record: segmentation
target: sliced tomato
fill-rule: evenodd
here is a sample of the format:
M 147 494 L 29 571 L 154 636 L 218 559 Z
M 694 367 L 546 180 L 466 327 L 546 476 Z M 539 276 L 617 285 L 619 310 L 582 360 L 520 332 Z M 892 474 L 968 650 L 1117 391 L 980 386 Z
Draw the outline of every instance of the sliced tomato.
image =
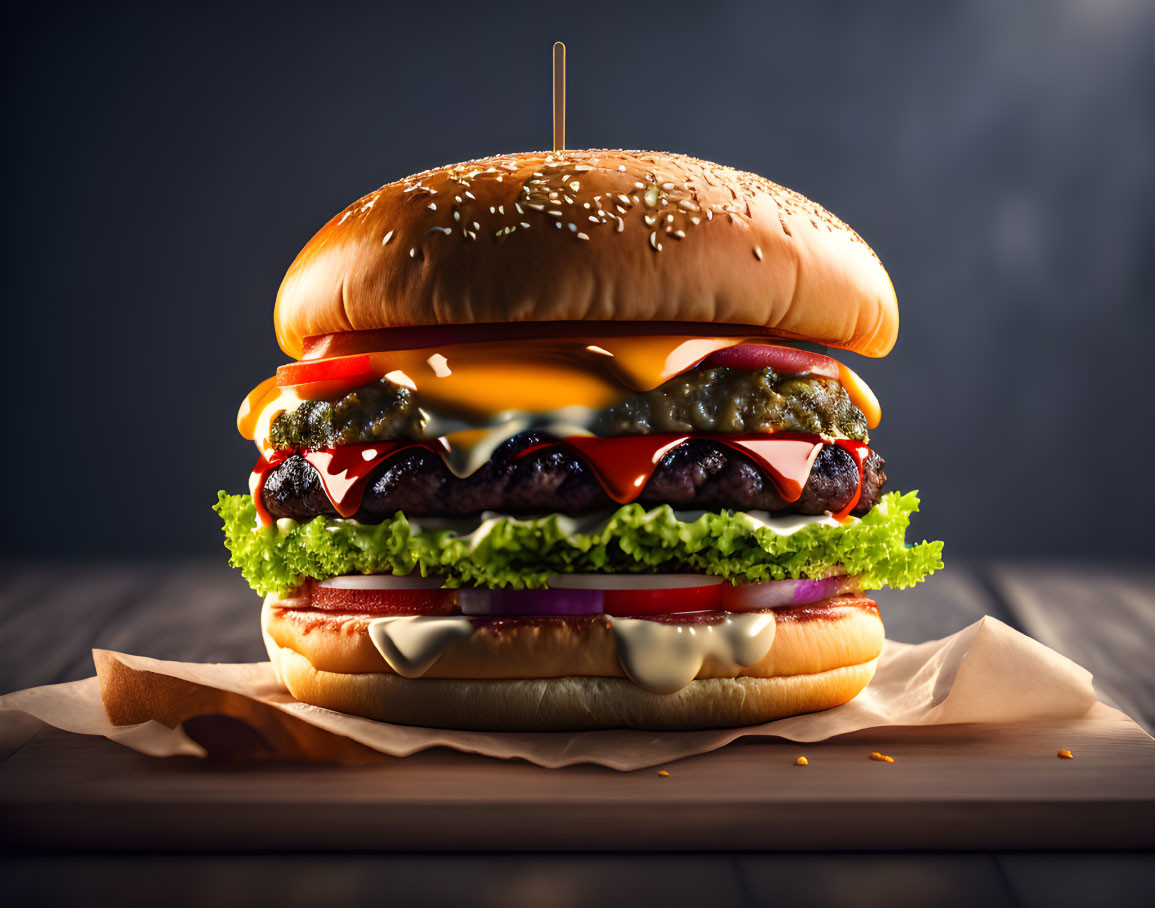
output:
M 603 595 L 603 609 L 605 614 L 616 616 L 664 615 L 673 613 L 710 611 L 721 609 L 723 582 L 720 578 L 692 574 L 640 575 L 621 574 L 601 575 L 594 574 L 566 575 L 551 575 L 547 582 L 552 589 L 569 589 L 600 590 Z
M 739 344 L 714 353 L 701 362 L 701 366 L 724 367 L 742 370 L 754 370 L 768 367 L 787 375 L 805 373 L 835 380 L 840 380 L 839 363 L 830 357 L 793 348 L 773 345 L 751 344 Z
M 632 616 L 666 614 L 685 612 L 711 611 L 721 608 L 721 586 L 699 586 L 676 589 L 625 590 L 606 591 L 604 598 L 604 613 L 615 616 Z
M 452 589 L 426 588 L 361 589 L 327 586 L 315 581 L 311 584 L 311 606 L 326 611 L 359 612 L 377 615 L 441 615 L 454 613 L 457 609 L 457 591 Z
M 368 353 L 356 355 L 335 357 L 321 360 L 291 363 L 277 368 L 277 383 L 279 387 L 300 386 L 310 386 L 320 383 L 337 383 L 352 387 L 372 381 L 376 375 L 371 357 Z

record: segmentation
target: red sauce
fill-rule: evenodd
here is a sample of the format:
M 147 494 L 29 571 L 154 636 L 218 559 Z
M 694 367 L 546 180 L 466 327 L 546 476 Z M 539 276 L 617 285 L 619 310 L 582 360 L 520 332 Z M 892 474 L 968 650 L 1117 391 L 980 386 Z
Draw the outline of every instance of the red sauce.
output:
M 865 462 L 870 453 L 870 447 L 859 441 L 847 439 L 837 439 L 835 444 L 845 450 L 854 458 L 858 469 L 858 481 L 855 491 L 847 505 L 840 511 L 833 515 L 837 520 L 845 520 L 861 499 L 864 475 Z
M 669 451 L 692 438 L 706 439 L 744 453 L 770 476 L 785 501 L 792 502 L 800 497 L 814 462 L 824 443 L 819 436 L 805 433 L 781 432 L 773 435 L 749 435 L 659 434 L 613 438 L 577 437 L 536 445 L 519 452 L 517 459 L 550 447 L 565 446 L 579 453 L 595 472 L 609 496 L 622 505 L 638 497 L 662 459 Z
M 567 447 L 585 459 L 610 497 L 621 505 L 637 499 L 665 454 L 692 438 L 708 439 L 746 455 L 768 474 L 785 502 L 799 499 L 815 460 L 826 442 L 818 435 L 782 431 L 771 435 L 746 435 L 662 434 L 613 438 L 575 437 L 533 445 L 516 454 L 516 460 L 548 448 Z M 440 440 L 424 440 L 345 445 L 322 451 L 300 451 L 300 455 L 316 468 L 330 500 L 341 517 L 352 517 L 357 513 L 369 477 L 380 465 L 396 454 L 411 448 L 423 448 L 444 457 L 447 451 Z M 250 489 L 262 524 L 273 522 L 263 505 L 260 493 L 268 473 L 294 452 L 275 451 L 259 459 L 250 478 Z M 850 502 L 834 517 L 844 520 L 860 500 L 865 461 L 871 449 L 861 442 L 840 439 L 834 442 L 854 457 L 859 469 L 859 482 Z
M 264 525 L 270 525 L 274 520 L 264 507 L 261 493 L 268 473 L 291 455 L 289 451 L 275 450 L 267 454 L 263 454 L 256 463 L 250 476 L 249 487 L 256 509 L 260 523 Z

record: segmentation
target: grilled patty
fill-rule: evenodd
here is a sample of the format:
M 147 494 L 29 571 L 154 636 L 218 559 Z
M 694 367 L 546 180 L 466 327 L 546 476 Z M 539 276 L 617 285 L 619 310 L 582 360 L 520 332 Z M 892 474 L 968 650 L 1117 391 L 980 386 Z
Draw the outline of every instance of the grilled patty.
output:
M 780 374 L 769 368 L 747 371 L 720 367 L 695 369 L 671 379 L 652 390 L 630 394 L 615 405 L 596 414 L 590 427 L 597 436 L 615 436 L 675 432 L 759 433 L 788 430 L 868 441 L 866 418 L 851 401 L 842 385 L 833 380 Z M 354 389 L 335 401 L 307 401 L 277 416 L 271 426 L 271 441 L 278 449 L 304 448 L 318 450 L 345 444 L 425 437 L 426 420 L 418 394 L 385 379 Z M 468 421 L 471 414 L 457 414 Z
M 411 516 L 461 516 L 489 511 L 514 514 L 553 512 L 579 514 L 616 507 L 592 471 L 576 453 L 564 448 L 547 448 L 514 461 L 514 454 L 549 439 L 530 431 L 507 441 L 484 466 L 466 478 L 455 477 L 438 455 L 422 449 L 405 450 L 386 462 L 372 475 L 355 518 L 372 524 L 401 511 Z M 692 439 L 669 452 L 658 465 L 638 501 L 647 507 L 665 503 L 680 509 L 720 510 L 725 509 L 816 514 L 843 509 L 855 493 L 859 477 L 853 457 L 838 446 L 826 445 L 821 449 L 799 500 L 786 503 L 768 476 L 747 457 L 727 447 L 702 439 Z M 262 492 L 263 504 L 272 516 L 306 520 L 318 516 L 337 516 L 314 467 L 298 455 L 292 455 L 268 473 Z M 852 513 L 863 514 L 876 504 L 885 481 L 884 460 L 872 451 L 865 465 L 861 498 Z

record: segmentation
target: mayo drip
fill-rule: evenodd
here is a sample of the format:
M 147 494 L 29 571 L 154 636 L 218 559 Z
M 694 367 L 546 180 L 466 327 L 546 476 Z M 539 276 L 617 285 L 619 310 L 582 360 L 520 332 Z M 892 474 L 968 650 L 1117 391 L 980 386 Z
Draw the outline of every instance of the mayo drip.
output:
M 620 662 L 624 672 L 633 683 L 652 693 L 671 694 L 687 685 L 697 676 L 707 656 L 713 656 L 735 668 L 752 666 L 764 658 L 772 646 L 776 630 L 776 621 L 773 612 L 730 614 L 717 624 L 668 623 L 636 618 L 610 618 Z
M 467 639 L 472 636 L 473 626 L 468 618 L 461 616 L 448 617 L 432 616 L 395 616 L 375 619 L 369 622 L 368 631 L 371 641 L 392 669 L 400 676 L 413 679 L 422 676 L 454 641 Z
M 773 612 L 729 614 L 717 623 L 671 623 L 639 618 L 608 618 L 622 669 L 631 682 L 652 693 L 669 694 L 678 691 L 695 679 L 707 657 L 713 656 L 733 671 L 756 664 L 769 652 L 775 638 L 776 622 Z M 469 617 L 407 616 L 378 618 L 369 622 L 370 640 L 392 669 L 404 678 L 419 678 L 430 668 L 452 643 L 470 639 L 475 629 Z

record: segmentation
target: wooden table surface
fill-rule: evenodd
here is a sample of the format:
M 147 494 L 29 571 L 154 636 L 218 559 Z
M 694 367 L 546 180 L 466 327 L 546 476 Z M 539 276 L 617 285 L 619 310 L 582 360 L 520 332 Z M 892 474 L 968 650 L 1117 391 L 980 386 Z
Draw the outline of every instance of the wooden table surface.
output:
M 558 771 L 439 752 L 380 767 L 213 767 L 194 760 L 151 760 L 106 741 L 45 731 L 3 762 L 0 772 L 0 827 L 9 850 L 0 879 L 0 900 L 35 888 L 49 902 L 65 903 L 91 891 L 91 880 L 133 877 L 143 905 L 163 891 L 170 902 L 229 901 L 231 890 L 210 881 L 223 875 L 242 882 L 247 904 L 315 902 L 339 867 L 346 902 L 406 893 L 400 903 L 541 904 L 585 904 L 619 899 L 666 904 L 786 904 L 804 896 L 814 904 L 889 904 L 1108 904 L 1155 892 L 1155 871 L 1149 853 L 1027 853 L 1050 848 L 1150 848 L 1155 830 L 1145 830 L 1155 798 L 1155 744 L 1132 728 L 1106 747 L 1111 769 L 1088 781 L 1104 797 L 1074 802 L 1050 762 L 1041 771 L 975 748 L 965 726 L 890 733 L 886 747 L 904 750 L 906 777 L 882 777 L 854 824 L 806 807 L 805 785 L 837 792 L 840 763 L 882 746 L 870 732 L 811 746 L 824 768 L 798 782 L 793 813 L 780 795 L 769 808 L 763 794 L 786 778 L 766 770 L 799 747 L 780 743 L 740 745 L 674 764 L 669 779 L 580 767 Z M 0 692 L 90 676 L 92 646 L 170 659 L 233 662 L 262 660 L 255 598 L 234 573 L 216 565 L 6 565 L 0 585 Z M 913 591 L 879 593 L 889 637 L 909 643 L 947 635 L 990 613 L 1091 669 L 1100 696 L 1151 731 L 1155 726 L 1155 568 L 1134 565 L 956 564 Z M 421 800 L 420 791 L 441 791 L 464 807 L 489 778 L 524 791 L 518 804 L 468 823 Z M 981 784 L 951 793 L 939 790 L 949 778 L 934 766 L 946 747 L 981 780 L 1021 776 L 1023 796 L 1011 802 L 985 794 Z M 223 825 L 220 792 L 249 798 L 251 809 Z M 563 854 L 463 854 L 496 848 L 573 850 Z M 937 849 L 936 854 L 856 854 L 866 848 Z M 171 889 L 171 872 L 190 878 L 177 892 Z M 1103 743 L 1079 741 L 1074 727 L 1068 736 L 1086 751 Z M 1051 749 L 1055 729 L 1047 728 L 1038 747 Z M 752 791 L 748 802 L 728 796 L 736 787 Z M 1117 796 L 1134 779 L 1135 801 Z M 806 854 L 767 853 L 785 848 L 808 849 Z

